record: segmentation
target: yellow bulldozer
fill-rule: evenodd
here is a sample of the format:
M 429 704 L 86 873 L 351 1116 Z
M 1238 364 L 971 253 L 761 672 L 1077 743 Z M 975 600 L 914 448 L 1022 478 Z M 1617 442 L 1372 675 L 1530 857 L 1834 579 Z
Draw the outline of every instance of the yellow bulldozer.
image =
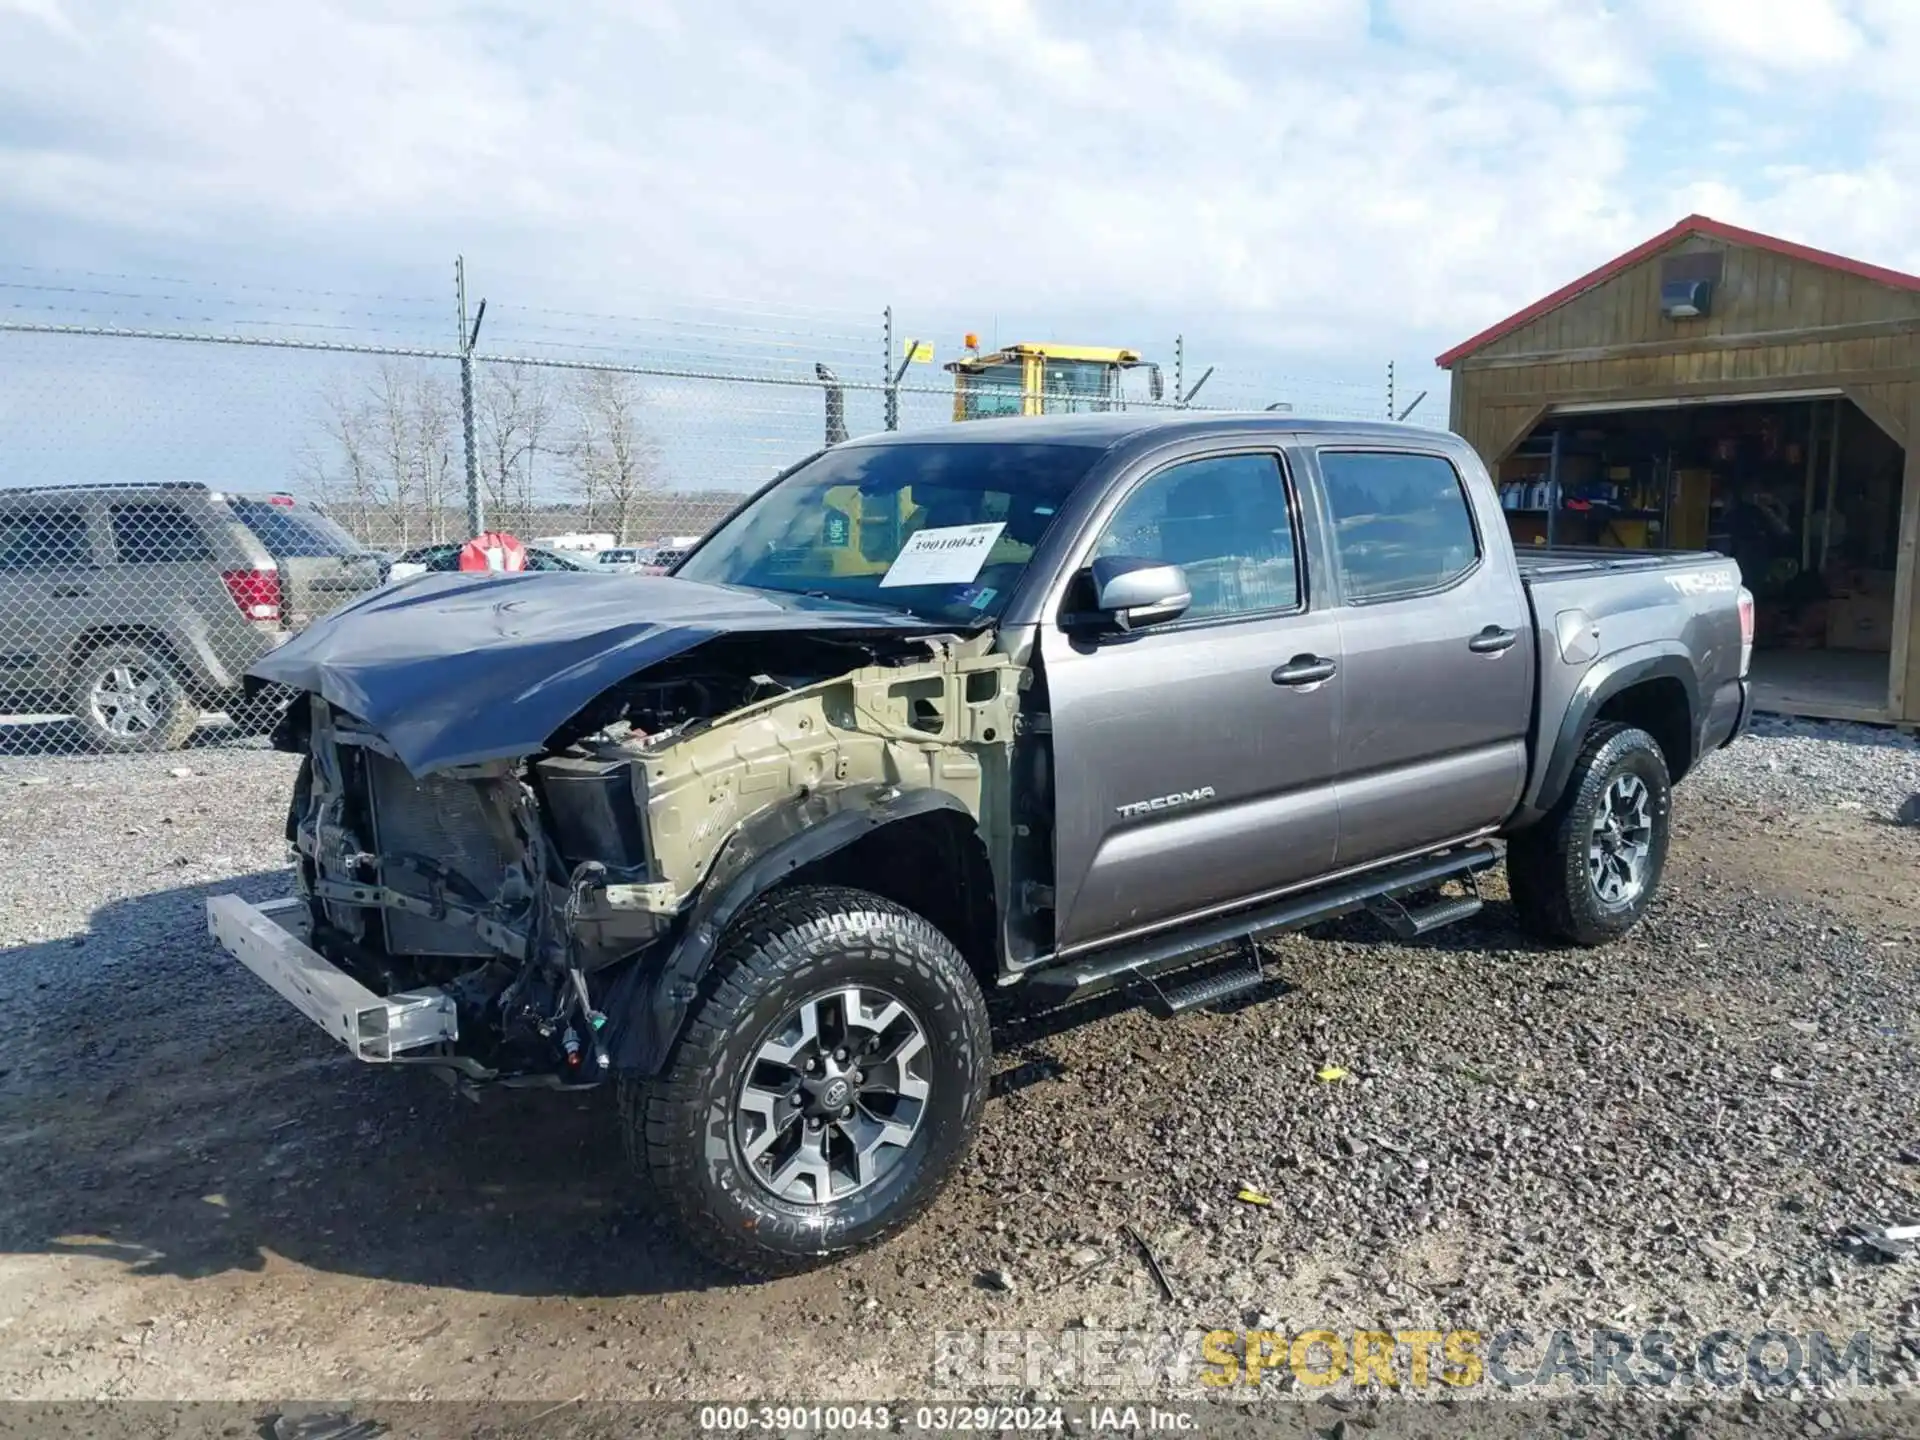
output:
M 954 375 L 954 420 L 963 421 L 998 416 L 1032 416 L 1124 409 L 1129 400 L 1122 381 L 1127 371 L 1146 368 L 1148 402 L 1165 398 L 1161 367 L 1129 349 L 1045 343 L 1018 343 L 983 354 L 977 335 L 966 335 L 964 355 L 943 367 Z M 937 496 L 917 496 L 912 486 L 871 496 L 852 485 L 830 489 L 822 497 L 822 526 L 809 563 L 824 575 L 883 574 L 898 551 L 902 535 L 937 520 Z M 813 367 L 825 394 L 825 443 L 832 446 L 848 439 L 845 391 L 834 371 L 822 363 Z M 1030 546 L 1003 536 L 990 558 L 1024 558 Z M 890 389 L 887 396 L 887 429 L 898 428 L 897 399 Z M 891 381 L 897 386 L 920 343 L 909 341 L 909 362 L 902 362 Z
M 1129 349 L 1048 343 L 1019 343 L 982 354 L 976 334 L 965 336 L 966 354 L 943 367 L 955 376 L 953 419 L 960 421 L 999 416 L 1029 416 L 1123 409 L 1127 400 L 1121 383 L 1126 372 L 1144 366 L 1148 372 L 1148 399 L 1159 402 L 1164 394 L 1161 367 Z
M 961 421 L 1004 416 L 1030 416 L 1120 410 L 1132 402 L 1161 402 L 1165 395 L 1162 367 L 1130 349 L 1026 341 L 983 353 L 976 334 L 965 336 L 964 355 L 943 367 L 954 376 L 953 420 Z M 825 397 L 825 444 L 836 445 L 848 438 L 846 391 L 834 370 L 821 362 L 813 367 Z M 885 387 L 886 429 L 899 427 L 899 385 L 914 358 L 931 358 L 931 345 L 909 340 L 908 353 Z M 1122 382 L 1127 372 L 1142 368 L 1147 372 L 1146 396 L 1130 395 Z M 1183 398 L 1190 400 L 1212 373 L 1210 368 Z

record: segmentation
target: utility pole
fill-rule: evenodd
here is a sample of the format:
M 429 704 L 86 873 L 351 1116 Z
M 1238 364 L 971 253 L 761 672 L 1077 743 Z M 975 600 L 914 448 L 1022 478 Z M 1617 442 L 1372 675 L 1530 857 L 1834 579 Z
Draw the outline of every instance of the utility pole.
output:
M 468 538 L 476 538 L 485 531 L 484 505 L 480 489 L 477 458 L 472 351 L 479 332 L 479 323 L 484 314 L 485 300 L 481 301 L 480 312 L 469 329 L 463 256 L 457 256 L 455 264 L 466 490 L 466 519 Z
M 1395 363 L 1391 360 L 1387 361 L 1386 381 L 1386 417 L 1390 420 L 1396 419 Z

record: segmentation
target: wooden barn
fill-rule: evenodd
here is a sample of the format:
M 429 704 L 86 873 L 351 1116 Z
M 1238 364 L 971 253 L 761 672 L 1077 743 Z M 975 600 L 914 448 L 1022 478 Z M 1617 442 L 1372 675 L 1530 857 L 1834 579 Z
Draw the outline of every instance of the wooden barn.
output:
M 1920 722 L 1920 590 L 1913 577 L 1920 504 L 1920 279 L 1695 215 L 1438 357 L 1452 373 L 1451 422 L 1495 472 L 1516 543 L 1714 549 L 1735 556 L 1757 598 L 1756 690 L 1761 708 L 1790 714 L 1886 722 Z

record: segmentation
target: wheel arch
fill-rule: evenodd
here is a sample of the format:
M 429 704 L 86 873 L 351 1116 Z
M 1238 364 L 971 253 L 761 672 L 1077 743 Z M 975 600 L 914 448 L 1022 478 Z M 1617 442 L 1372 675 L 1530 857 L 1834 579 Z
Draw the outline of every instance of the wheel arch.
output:
M 1585 734 L 1566 793 L 1543 821 L 1514 835 L 1507 852 L 1509 892 L 1522 930 L 1550 943 L 1590 947 L 1619 938 L 1638 924 L 1659 888 L 1668 851 L 1671 815 L 1671 787 L 1658 741 L 1635 725 L 1603 719 Z M 1627 844 L 1638 846 L 1618 823 L 1603 828 L 1604 812 L 1612 810 L 1614 790 L 1628 778 L 1637 761 L 1645 762 L 1644 782 L 1660 796 L 1644 817 L 1648 827 L 1643 846 L 1629 864 L 1644 871 L 1619 877 L 1636 882 L 1632 892 L 1606 893 L 1601 882 L 1609 870 L 1607 850 L 1616 861 Z
M 998 898 L 985 846 L 973 816 L 955 796 L 934 789 L 903 791 L 891 786 L 854 786 L 797 800 L 751 816 L 722 847 L 689 913 L 659 959 L 649 957 L 627 968 L 607 998 L 609 1056 L 616 1072 L 658 1074 L 685 1024 L 723 935 L 737 917 L 762 896 L 789 885 L 843 885 L 869 891 L 919 913 L 949 937 L 986 989 L 998 978 Z
M 1613 721 L 1646 730 L 1660 747 L 1672 781 L 1678 783 L 1696 759 L 1700 703 L 1698 679 L 1692 657 L 1679 643 L 1639 647 L 1596 663 L 1582 679 L 1555 732 L 1535 790 L 1523 803 L 1521 819 L 1529 825 L 1551 811 L 1564 795 L 1586 737 L 1596 722 Z
M 82 631 L 68 648 L 63 685 L 72 685 L 85 661 L 101 649 L 118 644 L 131 644 L 154 650 L 157 656 L 170 664 L 183 684 L 191 684 L 191 675 L 178 646 L 162 627 L 142 622 L 118 622 L 93 625 Z

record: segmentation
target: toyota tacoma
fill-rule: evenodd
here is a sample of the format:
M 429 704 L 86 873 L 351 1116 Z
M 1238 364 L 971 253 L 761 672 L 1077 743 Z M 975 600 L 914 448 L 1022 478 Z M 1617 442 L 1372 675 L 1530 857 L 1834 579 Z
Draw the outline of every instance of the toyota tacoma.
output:
M 842 442 L 795 465 L 749 499 L 663 577 L 544 573 L 432 576 L 356 599 L 258 661 L 251 677 L 296 693 L 275 742 L 304 756 L 287 820 L 298 896 L 270 907 L 215 896 L 208 923 L 225 947 L 365 1062 L 439 1068 L 461 1085 L 616 1085 L 630 1155 L 701 1250 L 742 1272 L 779 1273 L 876 1242 L 926 1209 L 973 1139 L 989 1087 L 988 990 L 1049 1009 L 1116 986 L 1172 1015 L 1260 984 L 1259 936 L 1363 909 L 1409 938 L 1477 911 L 1476 875 L 1504 860 L 1517 923 L 1557 944 L 1602 945 L 1636 924 L 1662 880 L 1675 782 L 1745 728 L 1753 609 L 1734 563 L 1714 553 L 1515 551 L 1488 471 L 1457 436 L 1394 425 L 1130 413 L 996 421 Z

